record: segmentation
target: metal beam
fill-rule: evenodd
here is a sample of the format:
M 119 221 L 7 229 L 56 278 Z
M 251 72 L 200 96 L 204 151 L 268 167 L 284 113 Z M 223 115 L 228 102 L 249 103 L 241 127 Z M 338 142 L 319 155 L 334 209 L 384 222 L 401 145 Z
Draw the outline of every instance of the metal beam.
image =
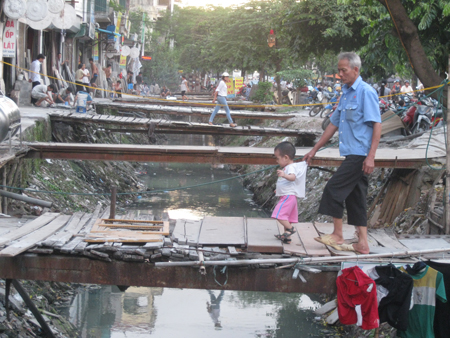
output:
M 54 159 L 79 160 L 121 161 L 142 162 L 167 162 L 190 163 L 237 164 L 249 164 L 272 165 L 276 163 L 272 148 L 238 147 L 185 146 L 132 145 L 61 143 L 28 143 L 29 150 L 25 158 Z M 386 148 L 377 150 L 375 161 L 375 167 L 392 168 L 418 168 L 425 165 L 425 149 L 404 149 Z M 339 150 L 335 148 L 329 148 L 324 151 L 317 153 L 310 166 L 333 167 L 339 167 L 344 158 L 339 156 Z M 312 148 L 297 148 L 297 158 L 304 155 Z M 433 155 L 429 151 L 428 162 L 433 163 Z M 396 157 L 401 154 L 401 158 Z
M 214 278 L 213 267 L 206 267 L 206 276 L 201 275 L 198 268 L 186 267 L 166 267 L 156 268 L 152 263 L 142 263 L 118 261 L 107 262 L 81 257 L 25 254 L 13 257 L 0 257 L 0 278 L 38 280 L 62 282 L 155 287 L 185 288 L 200 289 L 218 289 L 248 291 L 281 292 L 308 293 L 319 293 L 336 294 L 336 272 L 322 272 L 317 274 L 302 272 L 308 283 L 292 278 L 292 269 L 268 269 L 245 267 L 227 267 L 227 275 L 222 275 L 217 269 L 216 274 L 217 281 L 223 284 L 227 280 L 226 285 L 222 287 L 217 284 Z

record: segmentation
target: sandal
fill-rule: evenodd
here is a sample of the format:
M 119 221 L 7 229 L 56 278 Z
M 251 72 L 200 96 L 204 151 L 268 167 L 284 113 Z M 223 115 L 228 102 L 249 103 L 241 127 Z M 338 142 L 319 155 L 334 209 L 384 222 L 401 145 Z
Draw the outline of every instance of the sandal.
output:
M 282 242 L 286 244 L 290 244 L 290 243 L 292 239 L 290 237 L 289 239 L 290 235 L 291 234 L 284 232 L 286 233 L 284 233 L 280 235 L 273 235 L 278 239 L 282 241 Z
M 290 233 L 290 235 L 291 235 L 297 232 L 295 227 L 293 226 L 292 225 L 291 229 L 285 229 L 285 231 Z

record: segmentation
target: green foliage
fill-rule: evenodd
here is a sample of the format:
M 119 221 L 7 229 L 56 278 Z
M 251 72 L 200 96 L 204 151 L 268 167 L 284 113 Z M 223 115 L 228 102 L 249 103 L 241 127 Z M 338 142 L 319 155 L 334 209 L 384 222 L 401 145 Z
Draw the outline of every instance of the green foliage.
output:
M 119 12 L 125 13 L 126 9 L 117 2 L 113 0 L 110 0 L 109 3 L 109 7 L 113 8 L 114 11 Z
M 310 79 L 312 75 L 312 71 L 308 69 L 291 69 L 293 70 L 288 70 L 277 72 L 276 75 L 279 75 L 282 79 L 293 83 L 294 87 L 298 88 L 309 84 L 307 80 L 308 79 Z
M 267 103 L 273 100 L 273 94 L 271 90 L 272 88 L 272 83 L 270 82 L 259 82 L 258 85 L 257 89 L 252 99 L 257 102 L 266 103 Z

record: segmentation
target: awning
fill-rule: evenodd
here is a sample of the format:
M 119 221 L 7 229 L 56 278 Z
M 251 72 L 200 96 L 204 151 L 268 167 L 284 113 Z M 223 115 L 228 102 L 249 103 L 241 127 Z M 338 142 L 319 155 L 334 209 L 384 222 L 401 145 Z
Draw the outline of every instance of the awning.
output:
M 115 36 L 121 37 L 121 34 L 106 30 L 98 28 L 96 28 L 96 30 L 104 33 L 116 35 Z
M 337 74 L 333 74 L 335 75 L 332 74 L 331 75 L 327 75 L 325 76 L 329 78 L 333 78 L 333 77 L 337 79 L 341 79 L 339 75 Z

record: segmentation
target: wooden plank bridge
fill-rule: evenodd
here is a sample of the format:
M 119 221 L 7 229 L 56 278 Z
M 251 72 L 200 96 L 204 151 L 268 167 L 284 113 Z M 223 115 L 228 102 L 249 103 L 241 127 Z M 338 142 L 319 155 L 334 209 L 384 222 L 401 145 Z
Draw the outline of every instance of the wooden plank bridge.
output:
M 291 244 L 283 244 L 273 236 L 281 230 L 278 221 L 268 218 L 223 217 L 207 217 L 201 220 L 173 220 L 170 226 L 168 221 L 155 221 L 150 211 L 141 211 L 109 219 L 109 207 L 102 211 L 100 206 L 92 213 L 77 212 L 72 215 L 63 215 L 56 213 L 46 213 L 37 218 L 28 218 L 26 223 L 18 225 L 18 218 L 2 219 L 0 223 L 0 278 L 119 285 L 220 289 L 256 291 L 291 292 L 336 293 L 335 277 L 340 265 L 320 264 L 315 272 L 319 273 L 301 272 L 307 283 L 302 283 L 292 278 L 293 264 L 283 264 L 284 259 L 301 263 L 301 257 L 321 257 L 325 259 L 336 253 L 328 247 L 313 240 L 318 235 L 331 232 L 332 225 L 325 223 L 299 223 Z M 391 233 L 382 229 L 368 231 L 371 253 L 384 253 L 410 249 L 409 245 L 416 247 L 422 239 L 424 250 L 428 247 L 450 248 L 450 236 L 443 236 L 418 239 L 413 236 L 399 240 Z M 212 266 L 201 266 L 203 261 L 242 261 L 242 266 L 227 268 L 228 277 L 219 273 L 215 274 Z M 157 266 L 161 262 L 190 262 L 198 262 L 197 268 L 176 266 Z M 354 226 L 344 225 L 344 238 L 348 244 L 354 240 Z M 218 286 L 216 279 L 222 283 L 227 279 L 226 285 Z M 258 260 L 259 264 L 246 263 L 254 259 Z M 345 253 L 356 258 L 354 253 Z M 280 263 L 272 263 L 275 258 Z
M 128 101 L 124 100 L 120 101 L 115 100 L 114 102 L 96 102 L 96 107 L 103 109 L 111 109 L 126 112 L 140 112 L 156 114 L 169 114 L 176 115 L 199 116 L 210 116 L 215 106 L 212 102 L 197 103 L 191 101 L 187 102 L 173 101 L 175 102 L 165 101 L 146 101 L 132 100 Z M 293 114 L 283 113 L 254 112 L 242 110 L 250 105 L 228 103 L 229 107 L 233 110 L 232 114 L 233 118 L 240 119 L 270 119 L 285 120 L 294 116 Z M 218 112 L 218 117 L 225 117 L 225 113 L 223 109 Z M 251 108 L 264 109 L 265 106 L 251 106 Z
M 70 143 L 47 143 L 37 142 L 35 143 L 24 143 L 28 148 L 25 158 L 81 160 L 97 160 L 143 162 L 171 162 L 229 164 L 249 164 L 272 165 L 277 164 L 273 152 L 273 148 L 204 146 L 156 145 L 92 144 Z M 445 151 L 434 148 L 422 148 L 378 148 L 375 159 L 375 166 L 385 168 L 418 168 L 426 164 L 426 158 L 428 158 L 428 163 L 433 164 L 445 157 Z M 318 152 L 312 161 L 310 166 L 333 167 L 339 167 L 344 158 L 339 155 L 339 148 L 328 148 Z M 296 156 L 301 157 L 311 150 L 311 148 L 297 148 Z
M 105 124 L 114 126 L 116 128 L 111 128 L 104 129 L 114 132 L 131 132 L 150 133 L 181 134 L 185 133 L 194 134 L 225 135 L 270 136 L 279 136 L 300 137 L 305 138 L 312 142 L 322 134 L 315 131 L 302 131 L 298 129 L 272 128 L 247 125 L 245 126 L 230 127 L 229 124 L 217 125 L 212 126 L 206 123 L 202 123 L 178 121 L 131 117 L 124 117 L 108 115 L 98 115 L 84 114 L 65 112 L 52 112 L 48 114 L 52 122 L 77 123 L 100 124 Z

